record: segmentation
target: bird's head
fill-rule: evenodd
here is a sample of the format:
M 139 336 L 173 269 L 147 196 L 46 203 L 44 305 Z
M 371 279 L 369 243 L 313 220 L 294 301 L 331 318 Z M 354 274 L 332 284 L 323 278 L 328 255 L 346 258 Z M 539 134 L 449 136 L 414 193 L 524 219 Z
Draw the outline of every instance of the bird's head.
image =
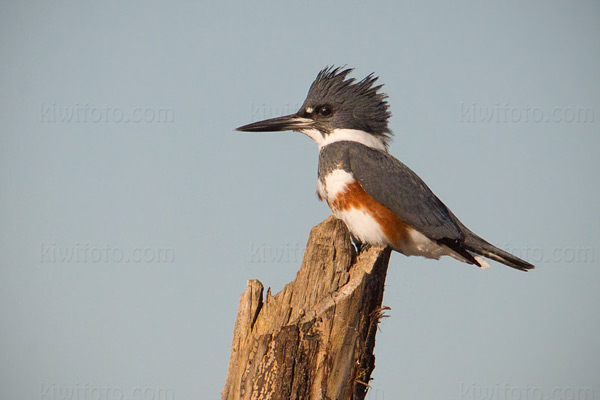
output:
M 328 67 L 320 71 L 310 88 L 307 96 L 301 108 L 294 114 L 253 123 L 237 128 L 238 131 L 259 132 L 294 130 L 305 134 L 310 137 L 321 146 L 334 136 L 363 135 L 380 142 L 382 147 L 386 149 L 391 137 L 391 132 L 388 127 L 388 120 L 391 115 L 388 109 L 387 95 L 378 92 L 382 85 L 373 85 L 377 79 L 372 73 L 357 83 L 354 78 L 347 78 L 352 69 Z

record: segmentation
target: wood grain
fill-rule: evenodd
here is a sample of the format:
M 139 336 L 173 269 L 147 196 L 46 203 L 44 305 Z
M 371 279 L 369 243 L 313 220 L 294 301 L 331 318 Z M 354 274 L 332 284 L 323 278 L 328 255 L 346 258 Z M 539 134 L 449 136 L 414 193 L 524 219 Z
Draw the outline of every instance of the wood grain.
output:
M 222 396 L 222 400 L 364 399 L 375 363 L 374 348 L 378 321 L 383 315 L 381 305 L 390 253 L 390 248 L 370 248 L 357 255 L 345 225 L 334 217 L 330 217 L 311 230 L 302 265 L 295 279 L 274 296 L 268 291 L 263 301 L 263 285 L 257 280 L 248 281 L 246 289 L 241 297 L 234 332 L 228 374 Z

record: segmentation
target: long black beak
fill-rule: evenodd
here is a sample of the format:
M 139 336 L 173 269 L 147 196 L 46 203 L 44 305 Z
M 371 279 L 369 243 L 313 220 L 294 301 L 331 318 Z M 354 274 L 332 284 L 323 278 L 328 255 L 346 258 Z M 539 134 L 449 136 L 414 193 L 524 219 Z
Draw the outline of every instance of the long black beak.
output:
M 242 126 L 236 129 L 237 131 L 256 132 L 269 132 L 280 131 L 309 129 L 313 127 L 314 120 L 307 118 L 301 117 L 296 114 L 289 115 L 265 120 Z

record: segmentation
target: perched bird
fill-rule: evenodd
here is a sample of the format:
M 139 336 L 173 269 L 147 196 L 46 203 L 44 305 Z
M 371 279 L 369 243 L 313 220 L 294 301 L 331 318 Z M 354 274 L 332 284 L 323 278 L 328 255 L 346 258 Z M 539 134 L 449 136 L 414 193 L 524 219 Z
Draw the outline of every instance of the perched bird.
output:
M 472 232 L 451 212 L 412 170 L 388 153 L 388 147 L 392 134 L 388 126 L 389 112 L 385 94 L 378 92 L 383 85 L 373 85 L 378 78 L 371 74 L 358 82 L 347 76 L 352 70 L 331 66 L 320 71 L 312 85 L 300 110 L 294 114 L 237 127 L 237 131 L 262 132 L 293 130 L 305 134 L 317 143 L 319 150 L 318 183 L 318 197 L 327 202 L 334 215 L 345 223 L 354 238 L 359 244 L 387 246 L 407 256 L 418 255 L 434 259 L 446 255 L 484 269 L 490 266 L 485 257 L 523 271 L 535 268 L 532 264 L 494 246 Z

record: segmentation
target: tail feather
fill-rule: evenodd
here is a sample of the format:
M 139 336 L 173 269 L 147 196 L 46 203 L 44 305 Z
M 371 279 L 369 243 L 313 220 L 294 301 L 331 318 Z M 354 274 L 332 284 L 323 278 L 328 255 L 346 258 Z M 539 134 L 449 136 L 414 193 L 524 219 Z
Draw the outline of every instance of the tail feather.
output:
M 535 266 L 518 257 L 515 256 L 489 243 L 480 237 L 470 232 L 467 233 L 463 246 L 468 250 L 480 255 L 499 262 L 511 267 L 522 271 L 526 271 L 535 268 Z
M 511 254 L 491 244 L 471 231 L 463 224 L 456 217 L 452 212 L 448 210 L 450 215 L 454 221 L 459 227 L 465 237 L 462 246 L 469 251 L 499 262 L 511 267 L 525 272 L 536 267 L 535 266 L 518 257 Z

